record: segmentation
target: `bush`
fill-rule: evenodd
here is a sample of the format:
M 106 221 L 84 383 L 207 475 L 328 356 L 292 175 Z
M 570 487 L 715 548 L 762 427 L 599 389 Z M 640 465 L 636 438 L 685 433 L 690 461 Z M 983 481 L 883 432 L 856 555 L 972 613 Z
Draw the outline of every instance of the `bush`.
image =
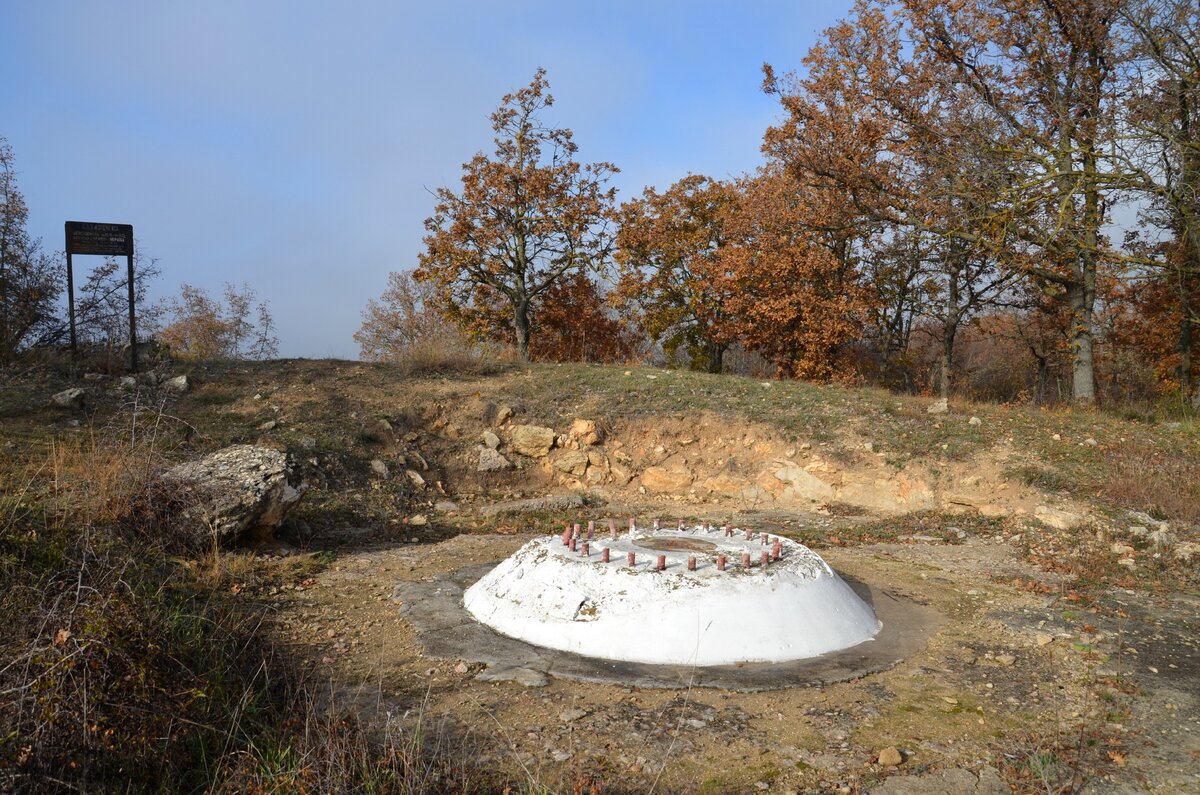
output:
M 161 509 L 152 484 L 163 465 L 153 435 L 141 439 L 127 430 L 117 437 L 98 433 L 79 443 L 51 442 L 41 450 L 0 467 L 0 620 L 6 629 L 0 641 L 0 791 L 39 792 L 70 790 L 138 792 L 474 792 L 468 772 L 447 763 L 457 739 L 446 727 L 388 725 L 378 732 L 320 708 L 315 683 L 296 672 L 304 668 L 271 644 L 265 607 L 233 595 L 219 557 L 196 561 L 174 557 L 169 512 Z

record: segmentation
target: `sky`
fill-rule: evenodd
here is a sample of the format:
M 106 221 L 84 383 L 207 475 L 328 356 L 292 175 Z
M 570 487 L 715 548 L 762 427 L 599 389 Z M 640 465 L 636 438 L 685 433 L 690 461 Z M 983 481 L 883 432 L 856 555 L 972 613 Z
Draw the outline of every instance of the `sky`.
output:
M 247 283 L 271 303 L 283 356 L 354 358 L 362 308 L 385 289 L 387 272 L 414 268 L 436 187 L 457 186 L 463 162 L 492 147 L 489 117 L 504 94 L 530 82 L 536 67 L 546 67 L 555 101 L 545 121 L 574 130 L 580 161 L 611 161 L 622 170 L 614 181 L 622 200 L 696 172 L 726 178 L 758 167 L 762 132 L 781 115 L 774 100 L 760 91 L 762 63 L 793 71 L 822 30 L 847 13 L 851 0 L 744 2 L 411 2 L 167 1 L 8 0 L 0 14 L 0 133 L 14 150 L 20 188 L 30 209 L 29 229 L 49 251 L 61 251 L 65 220 L 132 223 L 141 254 L 156 258 L 162 271 L 150 298 L 175 294 L 183 282 L 218 293 L 226 282 Z M 77 278 L 99 262 L 77 257 Z

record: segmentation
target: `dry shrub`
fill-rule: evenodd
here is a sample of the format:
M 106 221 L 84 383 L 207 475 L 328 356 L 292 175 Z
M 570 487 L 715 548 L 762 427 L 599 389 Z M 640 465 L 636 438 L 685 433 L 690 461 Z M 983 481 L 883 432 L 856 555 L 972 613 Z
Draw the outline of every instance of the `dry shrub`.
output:
M 20 461 L 0 461 L 0 665 L 0 792 L 300 792 L 460 793 L 489 790 L 453 759 L 475 759 L 462 744 L 468 737 L 450 727 L 409 720 L 374 730 L 354 720 L 329 714 L 300 661 L 286 657 L 266 633 L 267 608 L 236 594 L 213 561 L 176 558 L 170 517 L 153 485 L 162 466 L 154 435 L 135 423 L 118 435 L 98 432 L 70 441 L 54 441 Z
M 472 344 L 455 335 L 439 335 L 417 341 L 395 352 L 389 361 L 407 375 L 459 374 L 470 375 L 480 375 L 488 373 L 498 365 L 516 359 L 511 350 L 499 345 L 486 343 Z
M 1118 447 L 1110 451 L 1106 494 L 1110 500 L 1120 506 L 1143 511 L 1157 518 L 1192 524 L 1200 524 L 1200 458 L 1179 451 L 1165 450 L 1150 446 L 1130 444 Z

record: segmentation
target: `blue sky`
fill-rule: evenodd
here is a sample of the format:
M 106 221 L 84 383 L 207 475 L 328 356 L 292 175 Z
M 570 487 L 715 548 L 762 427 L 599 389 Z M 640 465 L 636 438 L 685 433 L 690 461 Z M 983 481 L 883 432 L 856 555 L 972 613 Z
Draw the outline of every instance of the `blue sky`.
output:
M 757 167 L 762 131 L 779 115 L 774 101 L 760 92 L 762 62 L 793 70 L 821 31 L 847 12 L 851 0 L 820 2 L 329 2 L 121 2 L 10 1 L 0 13 L 0 134 L 12 145 L 33 231 L 51 252 L 61 249 L 64 220 L 132 223 L 143 253 L 158 258 L 163 274 L 153 294 L 173 294 L 183 281 L 217 292 L 225 281 L 247 282 L 271 302 L 284 356 L 356 356 L 353 337 L 366 301 L 383 291 L 387 272 L 413 267 L 436 186 L 457 184 L 462 162 L 491 146 L 488 118 L 503 94 L 529 82 L 537 66 L 545 66 L 556 101 L 547 121 L 574 129 L 582 161 L 611 160 L 623 170 L 614 181 L 626 199 L 650 185 L 664 187 L 691 171 L 726 177 Z

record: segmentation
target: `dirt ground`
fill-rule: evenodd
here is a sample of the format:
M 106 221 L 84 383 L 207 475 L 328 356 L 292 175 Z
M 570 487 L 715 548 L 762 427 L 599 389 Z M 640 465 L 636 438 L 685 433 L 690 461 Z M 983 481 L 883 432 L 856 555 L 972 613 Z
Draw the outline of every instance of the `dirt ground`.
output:
M 1200 791 L 1200 673 L 1193 597 L 1154 598 L 1132 591 L 1113 590 L 1103 602 L 1083 609 L 1059 595 L 1054 578 L 1022 561 L 1012 540 L 1001 535 L 967 538 L 957 544 L 916 541 L 822 550 L 837 570 L 934 606 L 947 620 L 925 649 L 892 670 L 831 686 L 743 694 L 704 689 L 651 690 L 550 679 L 541 687 L 474 679 L 482 666 L 428 658 L 392 596 L 397 581 L 429 579 L 471 563 L 499 561 L 529 539 L 529 535 L 459 535 L 435 544 L 383 543 L 345 549 L 323 572 L 299 585 L 270 595 L 282 638 L 333 674 L 335 699 L 367 714 L 400 716 L 457 733 L 476 764 L 569 790 L 583 782 L 604 782 L 604 791 L 725 792 L 870 792 L 888 777 L 917 775 L 950 768 L 995 769 L 1021 793 L 1058 791 L 1183 793 Z M 902 752 L 903 764 L 887 768 L 877 763 L 880 751 L 890 746 Z M 926 792 L 944 791 L 938 779 L 925 779 Z
M 929 414 L 926 400 L 887 393 L 642 368 L 545 365 L 422 378 L 362 362 L 296 361 L 196 366 L 186 394 L 125 389 L 115 377 L 89 381 L 86 407 L 69 413 L 46 405 L 46 396 L 67 385 L 52 379 L 15 381 L 0 391 L 0 430 L 6 454 L 34 456 L 50 440 L 129 430 L 150 416 L 165 457 L 184 460 L 238 442 L 285 449 L 299 461 L 310 489 L 277 539 L 251 553 L 234 550 L 225 555 L 232 591 L 269 608 L 274 636 L 328 684 L 331 705 L 406 726 L 423 743 L 449 744 L 465 766 L 497 771 L 531 791 L 606 792 L 1076 793 L 1200 793 L 1200 603 L 1194 558 L 1181 553 L 1200 542 L 1200 436 L 1195 422 L 1130 420 L 1106 413 L 1049 411 L 1030 406 L 954 405 L 948 414 Z M 709 689 L 657 690 L 531 677 L 528 683 L 479 681 L 480 665 L 429 657 L 392 594 L 401 580 L 430 581 L 467 565 L 499 561 L 535 535 L 608 515 L 743 521 L 808 543 L 844 574 L 934 607 L 944 621 L 926 647 L 891 670 L 824 687 L 740 693 Z M 553 428 L 555 449 L 538 457 L 513 454 L 513 425 Z M 488 432 L 513 467 L 485 474 L 477 469 Z M 549 496 L 575 501 L 506 515 L 497 505 Z M 593 421 L 601 441 L 584 442 L 569 431 L 579 419 Z

